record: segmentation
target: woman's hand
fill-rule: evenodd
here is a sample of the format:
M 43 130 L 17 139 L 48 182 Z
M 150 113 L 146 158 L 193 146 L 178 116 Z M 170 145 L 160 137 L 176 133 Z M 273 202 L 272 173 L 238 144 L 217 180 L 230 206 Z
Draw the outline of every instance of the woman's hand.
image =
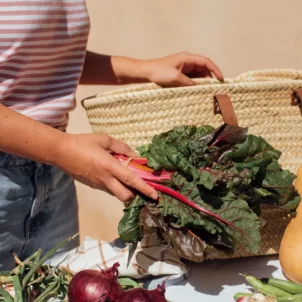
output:
M 154 199 L 158 197 L 157 192 L 113 157 L 110 153 L 121 154 L 129 157 L 138 155 L 124 143 L 104 134 L 99 135 L 87 134 L 79 135 L 67 134 L 61 148 L 63 156 L 59 157 L 57 164 L 60 168 L 77 180 L 93 188 L 104 190 L 111 193 L 124 202 L 129 200 L 135 196 L 130 189 L 134 189 Z
M 183 52 L 158 59 L 148 60 L 139 60 L 127 57 L 109 56 L 99 54 L 87 51 L 85 62 L 81 79 L 81 84 L 105 84 L 109 85 L 116 84 L 125 84 L 147 82 L 154 82 L 163 86 L 188 86 L 196 84 L 192 81 L 191 77 L 212 77 L 213 74 L 218 80 L 223 81 L 223 76 L 220 70 L 214 62 L 210 59 L 199 55 Z
M 146 61 L 142 61 L 143 69 L 146 73 L 148 80 L 156 83 L 163 86 L 190 86 L 196 84 L 192 81 L 191 77 L 211 77 L 214 75 L 218 80 L 223 81 L 223 76 L 220 70 L 216 64 L 210 59 L 202 56 L 193 54 L 186 52 L 181 53 L 172 55 L 163 58 Z

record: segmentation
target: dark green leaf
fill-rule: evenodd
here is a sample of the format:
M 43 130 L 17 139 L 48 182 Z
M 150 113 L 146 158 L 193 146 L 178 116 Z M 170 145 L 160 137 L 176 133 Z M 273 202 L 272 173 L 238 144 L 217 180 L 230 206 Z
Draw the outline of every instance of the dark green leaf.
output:
M 295 197 L 284 205 L 281 207 L 287 211 L 291 212 L 295 210 L 298 206 L 301 200 L 301 197 L 299 196 L 295 196 Z
M 135 243 L 139 242 L 142 238 L 142 233 L 139 224 L 138 225 L 139 220 L 139 216 L 140 210 L 144 205 L 145 201 L 138 195 L 137 195 L 124 211 L 124 215 L 121 220 L 118 227 L 118 232 L 120 237 L 122 241 L 130 243 Z
M 233 149 L 225 152 L 224 156 L 228 156 L 227 157 L 237 161 L 249 162 L 265 158 L 268 158 L 277 160 L 281 157 L 281 152 L 275 149 L 267 142 L 261 137 L 253 135 L 248 135 L 243 143 L 239 144 Z
M 293 181 L 296 177 L 294 174 L 287 170 L 282 170 L 281 169 L 277 170 L 267 171 L 267 172 L 263 181 L 263 187 L 271 192 L 276 194 L 280 206 L 284 205 L 297 197 L 298 195 L 293 185 Z
M 246 201 L 240 199 L 231 193 L 230 192 L 227 196 L 222 198 L 223 204 L 221 208 L 216 212 L 224 218 L 233 223 L 237 227 L 235 229 L 229 226 L 225 228 L 226 232 L 233 238 L 235 239 L 236 243 L 244 246 L 253 253 L 257 253 L 258 252 L 261 239 L 260 234 L 260 223 L 258 217 L 249 207 Z

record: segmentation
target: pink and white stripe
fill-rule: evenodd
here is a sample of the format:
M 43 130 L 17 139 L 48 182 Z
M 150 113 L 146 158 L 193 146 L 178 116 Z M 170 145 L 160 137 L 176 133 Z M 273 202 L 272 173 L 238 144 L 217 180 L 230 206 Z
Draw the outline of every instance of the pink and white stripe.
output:
M 68 113 L 75 107 L 75 93 L 83 67 L 89 30 L 89 20 L 85 0 L 14 0 L 4 1 L 0 0 L 0 103 L 14 110 L 41 122 L 57 128 L 64 129 L 68 121 Z

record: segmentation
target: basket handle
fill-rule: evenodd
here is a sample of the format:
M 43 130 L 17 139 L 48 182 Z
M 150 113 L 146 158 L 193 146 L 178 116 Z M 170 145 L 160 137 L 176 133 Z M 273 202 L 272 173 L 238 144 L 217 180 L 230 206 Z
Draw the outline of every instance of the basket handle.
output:
M 214 95 L 213 102 L 214 110 L 214 114 L 222 114 L 223 119 L 224 123 L 235 126 L 238 126 L 238 121 L 232 104 L 231 100 L 227 94 L 223 94 L 219 95 Z
M 302 88 L 300 89 L 296 89 L 292 94 L 292 100 L 291 104 L 294 106 L 302 106 Z

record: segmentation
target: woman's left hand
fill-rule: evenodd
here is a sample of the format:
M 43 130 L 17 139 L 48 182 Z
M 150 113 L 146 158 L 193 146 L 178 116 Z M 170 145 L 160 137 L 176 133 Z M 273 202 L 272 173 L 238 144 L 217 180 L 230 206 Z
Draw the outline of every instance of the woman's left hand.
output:
M 191 77 L 211 77 L 214 75 L 218 80 L 223 81 L 223 77 L 222 73 L 217 65 L 210 59 L 206 57 L 186 52 L 182 52 L 177 54 L 171 55 L 163 58 L 143 61 L 144 68 L 147 77 L 149 81 L 154 82 L 160 85 L 165 86 L 190 86 L 195 84 Z

